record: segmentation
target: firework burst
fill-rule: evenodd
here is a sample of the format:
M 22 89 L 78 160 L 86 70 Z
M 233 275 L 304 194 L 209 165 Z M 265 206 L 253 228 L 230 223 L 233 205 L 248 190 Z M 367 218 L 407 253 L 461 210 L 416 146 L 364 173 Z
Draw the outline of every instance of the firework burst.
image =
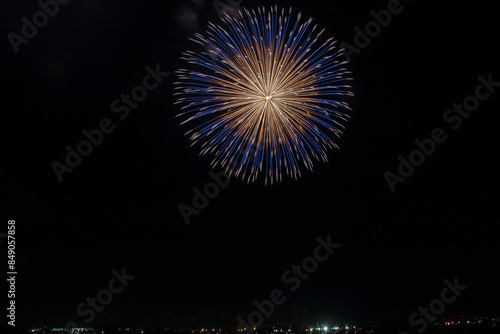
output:
M 296 179 L 301 176 L 300 167 L 312 170 L 314 160 L 328 161 L 326 151 L 338 147 L 330 137 L 339 137 L 349 116 L 344 112 L 351 110 L 346 102 L 339 100 L 348 95 L 353 95 L 347 83 L 349 73 L 344 66 L 346 62 L 339 59 L 343 51 L 336 47 L 336 42 L 332 37 L 321 44 L 320 37 L 324 30 L 315 33 L 317 26 L 311 27 L 312 18 L 302 23 L 300 12 L 295 20 L 291 17 L 292 9 L 287 13 L 276 6 L 267 11 L 263 8 L 256 11 L 244 10 L 239 18 L 227 16 L 223 18 L 224 27 L 210 23 L 206 36 L 197 33 L 192 40 L 204 48 L 203 52 L 186 51 L 181 58 L 199 69 L 181 69 L 177 71 L 179 80 L 176 94 L 181 96 L 176 103 L 183 104 L 182 110 L 178 117 L 184 117 L 182 124 L 189 123 L 192 129 L 186 133 L 194 144 L 201 144 L 201 155 L 213 154 L 212 168 L 221 167 L 228 174 L 253 182 L 261 173 L 267 182 L 281 181 L 283 172 Z

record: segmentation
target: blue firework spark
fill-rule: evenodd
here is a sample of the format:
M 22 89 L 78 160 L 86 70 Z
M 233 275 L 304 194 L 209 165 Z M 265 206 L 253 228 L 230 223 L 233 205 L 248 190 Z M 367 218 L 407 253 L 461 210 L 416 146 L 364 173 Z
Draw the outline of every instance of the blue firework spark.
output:
M 182 123 L 192 125 L 187 134 L 194 145 L 200 143 L 202 155 L 209 154 L 213 156 L 212 167 L 224 169 L 228 174 L 254 182 L 261 173 L 267 182 L 281 181 L 283 172 L 296 179 L 301 176 L 300 167 L 312 170 L 314 160 L 327 162 L 327 150 L 338 147 L 331 137 L 339 137 L 349 116 L 346 112 L 351 110 L 348 104 L 342 100 L 345 96 L 353 95 L 345 81 L 351 80 L 345 67 L 346 61 L 340 60 L 343 51 L 337 47 L 334 37 L 320 43 L 323 30 L 315 34 L 317 26 L 311 27 L 312 18 L 302 23 L 300 13 L 293 20 L 291 7 L 288 13 L 274 6 L 268 10 L 259 8 L 257 12 L 244 9 L 239 18 L 226 15 L 223 19 L 223 26 L 210 23 L 206 36 L 197 33 L 192 40 L 204 48 L 202 52 L 186 51 L 181 58 L 197 69 L 179 69 L 176 95 L 180 95 L 176 103 L 183 105 L 178 117 L 184 118 Z

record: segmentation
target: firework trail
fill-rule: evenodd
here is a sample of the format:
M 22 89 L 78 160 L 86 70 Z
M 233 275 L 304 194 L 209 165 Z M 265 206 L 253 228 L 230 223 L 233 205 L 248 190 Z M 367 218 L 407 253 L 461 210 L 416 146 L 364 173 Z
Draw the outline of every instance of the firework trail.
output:
M 205 51 L 198 53 L 189 50 L 182 56 L 194 69 L 181 69 L 176 71 L 179 79 L 176 94 L 182 96 L 175 102 L 183 105 L 181 113 L 176 116 L 186 118 L 181 124 L 189 123 L 192 129 L 187 132 L 193 145 L 201 143 L 201 155 L 210 154 L 214 156 L 212 168 L 220 166 L 227 174 L 254 182 L 259 174 L 263 174 L 266 182 L 282 181 L 282 172 L 296 179 L 301 176 L 300 166 L 312 171 L 313 159 L 327 161 L 327 150 L 339 147 L 329 138 L 332 134 L 338 138 L 349 116 L 341 111 L 351 110 L 346 102 L 337 100 L 352 94 L 347 83 L 349 72 L 343 66 L 347 63 L 336 59 L 342 56 L 342 50 L 336 47 L 333 37 L 320 44 L 319 39 L 324 30 L 314 35 L 317 26 L 311 27 L 312 18 L 301 24 L 301 13 L 296 19 L 291 18 L 292 9 L 287 13 L 276 6 L 268 11 L 259 8 L 257 12 L 245 9 L 239 18 L 226 15 L 223 19 L 224 27 L 210 23 L 206 37 L 198 33 L 192 40 L 202 46 Z

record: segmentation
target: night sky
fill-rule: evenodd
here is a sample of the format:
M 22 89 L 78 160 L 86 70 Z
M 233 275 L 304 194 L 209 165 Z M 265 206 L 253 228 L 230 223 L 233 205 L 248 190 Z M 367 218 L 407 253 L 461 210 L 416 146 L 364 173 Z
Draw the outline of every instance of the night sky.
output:
M 190 147 L 186 125 L 180 126 L 174 94 L 175 70 L 186 66 L 179 56 L 187 49 L 199 50 L 188 38 L 204 30 L 209 21 L 221 22 L 211 0 L 186 1 L 117 1 L 75 0 L 60 6 L 59 11 L 16 55 L 7 35 L 10 31 L 20 35 L 23 15 L 30 19 L 41 7 L 34 1 L 3 1 L 1 6 L 2 56 L 2 110 L 1 219 L 0 232 L 6 233 L 8 219 L 16 220 L 17 322 L 27 328 L 43 325 L 63 326 L 71 320 L 82 326 L 96 326 L 111 318 L 112 323 L 156 326 L 201 327 L 236 325 L 238 316 L 245 318 L 255 309 L 251 302 L 267 299 L 274 288 L 283 290 L 287 300 L 276 308 L 268 322 L 292 321 L 292 304 L 296 303 L 301 322 L 307 305 L 311 322 L 384 319 L 387 313 L 403 319 L 441 294 L 445 278 L 469 286 L 446 310 L 445 314 L 500 314 L 498 260 L 499 184 L 498 137 L 500 86 L 460 124 L 443 120 L 445 111 L 474 93 L 481 77 L 500 83 L 498 13 L 492 2 L 440 5 L 427 1 L 401 1 L 402 11 L 350 61 L 355 97 L 347 99 L 353 109 L 337 151 L 328 152 L 329 163 L 318 162 L 297 181 L 287 177 L 279 184 L 265 186 L 262 178 L 251 184 L 233 178 L 187 226 L 177 206 L 182 203 L 192 205 L 194 188 L 202 189 L 211 179 L 210 156 L 199 157 L 199 146 Z M 386 9 L 389 1 L 307 0 L 279 0 L 278 6 L 299 10 L 339 41 L 354 45 L 355 29 L 374 19 L 369 11 Z M 113 121 L 114 130 L 60 182 L 50 164 L 65 161 L 67 144 L 74 148 L 84 137 L 81 131 L 95 129 L 105 117 Z M 414 141 L 428 139 L 435 128 L 443 129 L 447 139 L 392 192 L 383 174 L 387 171 L 397 173 L 400 155 L 407 158 L 417 147 Z M 329 237 L 341 246 L 293 291 L 282 280 L 282 274 L 314 253 L 318 237 Z M 112 102 L 142 82 L 148 67 L 170 73 L 124 120 L 110 108 Z M 89 324 L 75 311 L 78 305 L 109 286 L 112 269 L 135 276 Z M 249 8 L 277 3 L 265 1 L 243 0 L 241 6 Z M 2 308 L 7 307 L 7 286 L 2 286 Z M 6 239 L 0 245 L 6 269 Z

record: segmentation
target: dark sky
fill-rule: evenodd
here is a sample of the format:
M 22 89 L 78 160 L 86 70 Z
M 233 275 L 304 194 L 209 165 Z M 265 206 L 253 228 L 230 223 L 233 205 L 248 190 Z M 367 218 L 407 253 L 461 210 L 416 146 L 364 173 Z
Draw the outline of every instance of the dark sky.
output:
M 447 314 L 471 313 L 499 314 L 498 229 L 500 198 L 498 194 L 498 120 L 500 88 L 454 131 L 442 118 L 446 110 L 475 92 L 479 75 L 500 81 L 497 11 L 492 2 L 438 5 L 428 1 L 402 2 L 404 8 L 358 55 L 353 55 L 350 69 L 353 73 L 352 117 L 339 144 L 342 150 L 329 152 L 329 163 L 316 163 L 314 173 L 305 171 L 298 181 L 286 178 L 279 185 L 250 184 L 234 179 L 186 226 L 177 205 L 192 202 L 194 187 L 201 188 L 210 180 L 210 157 L 198 157 L 199 147 L 190 147 L 186 126 L 179 126 L 178 107 L 173 105 L 174 70 L 185 66 L 180 56 L 183 51 L 197 48 L 187 39 L 195 33 L 179 25 L 181 1 L 118 1 L 74 0 L 61 7 L 58 14 L 15 54 L 7 37 L 3 37 L 2 66 L 3 160 L 1 166 L 1 233 L 6 232 L 8 219 L 16 219 L 17 318 L 29 328 L 42 324 L 61 326 L 72 320 L 83 326 L 86 319 L 75 312 L 77 306 L 109 285 L 113 269 L 125 268 L 134 278 L 90 324 L 97 325 L 110 316 L 112 323 L 145 325 L 174 326 L 217 326 L 236 324 L 236 317 L 254 311 L 253 300 L 266 300 L 273 289 L 283 289 L 287 299 L 268 320 L 272 322 L 291 320 L 292 303 L 297 303 L 300 319 L 308 305 L 311 322 L 330 320 L 364 320 L 384 318 L 386 310 L 403 318 L 440 296 L 444 279 L 457 279 L 469 288 L 446 310 Z M 372 19 L 369 11 L 385 9 L 388 1 L 280 1 L 278 5 L 299 10 L 340 41 L 353 44 L 355 26 L 362 28 Z M 97 127 L 102 118 L 110 118 L 117 128 L 59 184 L 50 164 L 54 161 L 64 162 L 66 145 L 74 146 L 84 138 L 80 131 Z M 403 183 L 398 183 L 395 192 L 390 191 L 383 172 L 397 172 L 399 155 L 406 157 L 416 148 L 413 140 L 428 138 L 435 127 L 445 129 L 448 139 Z M 314 253 L 316 238 L 329 236 L 342 246 L 293 292 L 280 280 L 283 273 Z M 171 73 L 124 121 L 111 111 L 110 103 L 142 82 L 148 65 Z M 31 17 L 39 8 L 35 1 L 4 1 L 1 5 L 3 35 L 20 32 L 23 16 Z M 196 11 L 201 32 L 209 21 L 220 21 L 210 0 L 198 7 L 187 0 L 183 4 Z M 245 8 L 274 4 L 266 1 L 242 0 Z M 7 306 L 6 292 L 2 292 L 2 308 Z

